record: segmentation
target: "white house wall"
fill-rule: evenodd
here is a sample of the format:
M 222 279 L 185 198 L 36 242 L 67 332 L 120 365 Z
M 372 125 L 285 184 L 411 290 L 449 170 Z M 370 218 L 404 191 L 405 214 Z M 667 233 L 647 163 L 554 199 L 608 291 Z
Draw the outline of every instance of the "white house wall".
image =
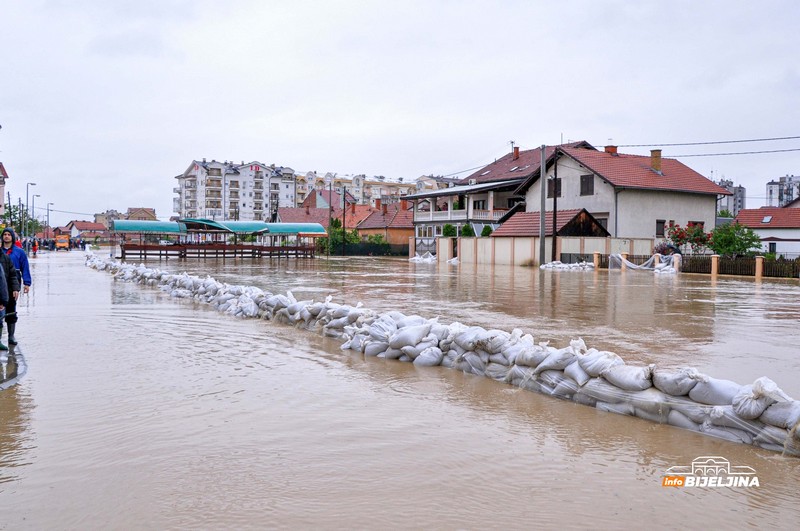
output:
M 793 258 L 800 253 L 800 229 L 791 229 L 787 228 L 783 229 L 755 228 L 753 230 L 757 233 L 762 240 L 763 248 L 764 252 L 769 252 L 769 243 L 776 243 L 776 255 L 786 254 L 791 256 L 787 256 Z M 767 238 L 776 238 L 780 241 L 763 241 Z

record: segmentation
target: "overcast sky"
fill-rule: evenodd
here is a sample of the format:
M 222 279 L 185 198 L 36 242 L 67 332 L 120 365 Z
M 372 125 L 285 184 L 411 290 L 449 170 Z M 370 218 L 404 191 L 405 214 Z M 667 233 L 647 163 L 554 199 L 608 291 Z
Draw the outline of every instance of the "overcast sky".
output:
M 799 1 L 478 1 L 62 0 L 0 1 L 0 126 L 0 157 L 10 176 L 6 186 L 12 201 L 25 200 L 27 181 L 35 198 L 36 215 L 43 219 L 49 201 L 53 226 L 110 209 L 153 207 L 162 220 L 172 215 L 175 179 L 195 159 L 260 161 L 297 170 L 412 178 L 425 174 L 447 175 L 488 163 L 508 152 L 512 140 L 523 150 L 570 140 L 586 140 L 594 145 L 702 142 L 800 136 L 800 46 L 798 39 Z M 764 205 L 766 182 L 786 174 L 800 174 L 800 150 L 783 153 L 681 158 L 683 162 L 714 181 L 723 176 L 747 188 L 747 207 Z M 800 140 L 664 148 L 664 156 L 800 148 Z M 647 155 L 650 147 L 628 147 L 619 151 Z

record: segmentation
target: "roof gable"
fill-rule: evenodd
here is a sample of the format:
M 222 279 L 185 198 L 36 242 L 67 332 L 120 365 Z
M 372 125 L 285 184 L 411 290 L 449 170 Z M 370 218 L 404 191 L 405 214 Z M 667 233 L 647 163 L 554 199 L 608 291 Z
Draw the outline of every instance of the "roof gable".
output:
M 683 192 L 714 195 L 732 195 L 732 193 L 675 159 L 661 158 L 661 173 L 654 171 L 651 167 L 651 156 L 614 154 L 602 151 L 565 147 L 560 151 L 599 176 L 616 188 L 627 188 Z
M 589 212 L 584 209 L 557 210 L 556 221 L 556 234 L 574 236 L 578 235 L 589 236 L 598 236 L 605 237 L 610 235 Z M 540 211 L 536 212 L 518 212 L 501 225 L 497 230 L 492 233 L 491 237 L 540 237 Z M 553 236 L 553 211 L 545 211 L 545 236 Z
M 395 203 L 387 206 L 386 211 L 381 210 L 373 212 L 360 223 L 358 225 L 358 229 L 414 229 L 413 218 L 413 213 L 407 210 L 402 208 L 400 204 Z

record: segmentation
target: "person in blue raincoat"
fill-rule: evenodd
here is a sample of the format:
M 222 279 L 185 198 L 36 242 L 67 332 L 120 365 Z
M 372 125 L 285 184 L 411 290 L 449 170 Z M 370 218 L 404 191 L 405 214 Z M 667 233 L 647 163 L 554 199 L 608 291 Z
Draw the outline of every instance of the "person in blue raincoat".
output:
M 9 257 L 16 271 L 18 278 L 21 282 L 24 293 L 28 294 L 32 281 L 27 255 L 22 248 L 15 245 L 16 239 L 16 235 L 14 231 L 11 227 L 6 227 L 2 232 L 0 239 L 2 243 L 1 252 Z M 8 298 L 6 308 L 5 321 L 8 326 L 8 342 L 12 345 L 16 345 L 17 341 L 15 337 L 16 326 L 18 319 L 16 308 L 16 304 L 19 293 L 17 290 L 17 298 L 10 294 Z M 0 327 L 0 335 L 3 331 Z

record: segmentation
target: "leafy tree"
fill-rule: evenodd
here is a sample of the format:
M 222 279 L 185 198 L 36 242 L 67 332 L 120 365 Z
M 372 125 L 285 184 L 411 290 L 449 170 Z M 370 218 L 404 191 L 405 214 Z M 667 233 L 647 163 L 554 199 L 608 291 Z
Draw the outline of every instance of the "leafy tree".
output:
M 456 237 L 457 235 L 456 227 L 450 224 L 445 224 L 442 231 L 442 236 L 445 237 Z
M 687 245 L 691 247 L 693 252 L 697 253 L 704 248 L 709 246 L 709 234 L 705 233 L 702 226 L 698 224 L 690 224 L 683 228 L 678 224 L 670 225 L 667 229 L 667 236 L 677 248 Z
M 356 229 L 349 232 L 342 228 L 341 220 L 335 217 L 331 222 L 328 228 L 328 237 L 324 238 L 318 238 L 316 243 L 318 252 L 323 253 L 329 252 L 333 254 L 341 252 L 343 239 L 345 244 L 358 244 L 361 240 Z
M 387 243 L 383 235 L 381 234 L 370 234 L 372 235 L 368 235 L 367 240 L 368 243 L 373 244 L 382 245 Z
M 752 256 L 762 249 L 762 244 L 760 238 L 757 233 L 748 227 L 742 225 L 736 222 L 717 227 L 711 232 L 709 246 L 716 254 L 729 257 L 744 256 Z
M 487 225 L 482 229 L 481 236 L 482 237 L 489 237 L 492 233 L 493 232 L 491 226 Z
M 718 217 L 731 218 L 735 217 L 729 210 L 725 209 L 719 211 L 717 215 Z
M 465 224 L 461 229 L 461 236 L 464 237 L 474 237 L 475 233 L 471 225 L 469 224 Z

